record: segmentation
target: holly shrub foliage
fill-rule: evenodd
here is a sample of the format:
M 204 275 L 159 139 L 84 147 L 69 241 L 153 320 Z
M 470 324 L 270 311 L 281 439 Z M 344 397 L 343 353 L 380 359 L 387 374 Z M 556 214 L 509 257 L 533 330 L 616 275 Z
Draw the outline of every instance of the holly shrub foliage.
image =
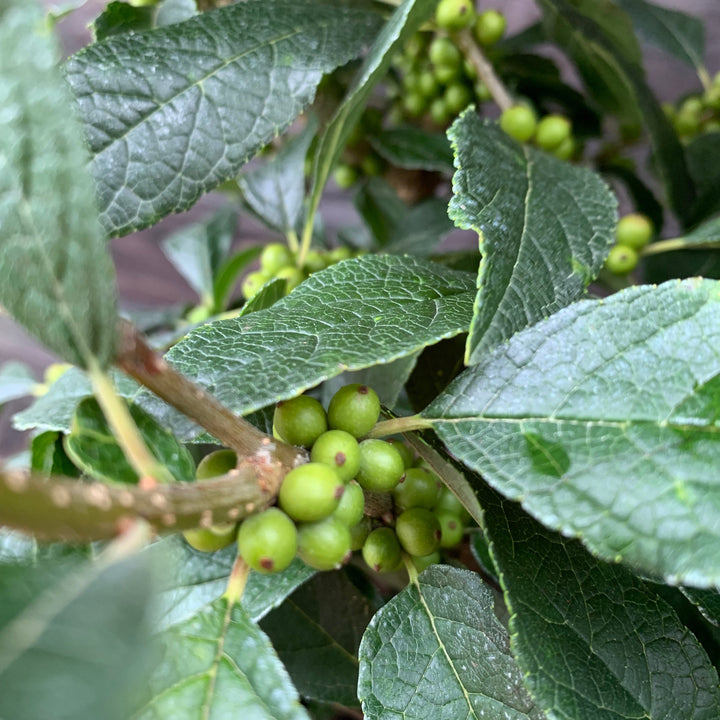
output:
M 460 0 L 290 0 L 109 2 L 92 25 L 93 43 L 61 63 L 53 30 L 61 10 L 46 17 L 36 0 L 0 0 L 0 305 L 69 366 L 52 367 L 41 383 L 19 362 L 0 367 L 0 403 L 28 393 L 37 397 L 13 422 L 31 433 L 29 449 L 0 467 L 0 719 L 11 720 L 293 718 L 588 720 L 717 720 L 720 714 L 720 283 L 720 76 L 704 66 L 704 29 L 700 19 L 642 0 L 537 0 L 541 22 L 509 35 L 501 7 Z M 221 210 L 164 238 L 161 248 L 199 296 L 193 306 L 120 313 L 108 242 L 189 208 L 210 190 L 223 194 Z M 696 71 L 697 80 L 663 108 L 649 87 L 642 60 L 649 45 Z M 356 205 L 355 224 L 335 229 L 323 223 L 321 197 L 331 180 Z M 267 244 L 234 245 L 238 213 L 267 226 Z M 456 226 L 470 243 L 444 241 Z

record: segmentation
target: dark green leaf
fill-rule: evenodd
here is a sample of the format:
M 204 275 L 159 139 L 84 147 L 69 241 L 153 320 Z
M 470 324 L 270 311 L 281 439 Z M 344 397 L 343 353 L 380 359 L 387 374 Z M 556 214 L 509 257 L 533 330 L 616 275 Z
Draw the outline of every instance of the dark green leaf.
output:
M 452 149 L 445 135 L 437 133 L 432 133 L 414 126 L 402 126 L 387 129 L 373 135 L 369 138 L 372 146 L 383 158 L 398 167 L 451 173 L 453 169 Z
M 290 682 L 269 641 L 240 605 L 229 606 L 225 599 L 220 599 L 187 621 L 166 630 L 161 636 L 164 646 L 164 655 L 150 676 L 148 699 L 132 716 L 133 720 L 157 720 L 180 717 L 187 718 L 209 717 L 218 718 L 266 718 L 276 720 L 309 720 L 308 716 L 300 704 L 297 692 Z
M 212 323 L 192 332 L 171 350 L 168 357 L 178 370 L 198 381 L 235 412 L 243 415 L 281 400 L 292 397 L 346 370 L 357 370 L 411 355 L 427 345 L 463 332 L 469 323 L 475 291 L 473 277 L 408 257 L 369 255 L 340 263 L 314 274 L 291 293 L 268 309 L 238 318 Z M 146 397 L 146 406 L 161 417 L 168 412 Z M 185 425 L 177 430 L 183 434 L 196 432 Z
M 33 568 L 0 564 L 0 687 L 0 717 L 15 720 L 125 720 L 149 666 L 149 636 L 147 609 L 152 587 L 153 568 L 144 558 L 135 558 L 113 566 L 79 564 L 79 560 L 49 563 Z
M 493 556 L 498 566 L 507 604 L 511 609 L 510 626 L 514 654 L 533 698 L 553 717 L 571 720 L 616 720 L 626 718 L 713 720 L 720 715 L 720 697 L 717 674 L 696 638 L 680 621 L 672 608 L 649 587 L 623 567 L 606 564 L 593 558 L 577 541 L 567 540 L 546 530 L 512 503 L 491 501 L 487 492 L 480 495 Z
M 302 214 L 305 195 L 305 158 L 318 126 L 317 119 L 313 115 L 301 133 L 287 142 L 276 155 L 265 164 L 246 172 L 237 180 L 245 202 L 253 213 L 269 227 L 287 236 L 297 233 Z
M 357 655 L 362 635 L 373 614 L 370 604 L 344 572 L 320 573 L 290 596 L 281 606 L 265 617 L 260 626 L 268 634 L 278 655 L 285 665 L 302 697 L 347 705 L 357 705 L 358 660 Z
M 621 159 L 601 164 L 598 169 L 603 175 L 617 178 L 623 183 L 632 197 L 633 204 L 635 209 L 649 217 L 655 228 L 660 229 L 664 224 L 664 213 L 663 208 L 656 198 L 653 192 L 638 175 L 635 171 L 634 163 Z
M 123 450 L 116 439 L 96 399 L 92 397 L 82 400 L 76 409 L 73 417 L 71 433 L 64 438 L 65 450 L 79 468 L 91 476 L 114 482 L 137 483 L 139 479 L 135 471 L 126 458 Z M 128 409 L 150 453 L 179 481 L 192 481 L 195 477 L 195 464 L 187 449 L 168 431 L 163 428 L 146 411 L 132 403 Z
M 680 11 L 662 7 L 644 0 L 613 0 L 629 15 L 639 36 L 648 42 L 672 55 L 702 72 L 706 72 L 704 67 L 705 41 L 703 21 Z
M 163 241 L 161 246 L 165 254 L 179 272 L 196 292 L 206 306 L 213 308 L 215 303 L 214 290 L 215 278 L 224 264 L 232 243 L 237 224 L 237 214 L 232 210 L 226 208 L 220 210 L 206 221 L 186 226 Z
M 458 226 L 478 231 L 482 259 L 478 276 L 475 312 L 466 347 L 466 364 L 478 363 L 490 348 L 506 340 L 519 330 L 540 320 L 581 297 L 603 263 L 612 242 L 616 217 L 616 200 L 600 178 L 585 168 L 579 168 L 517 143 L 493 123 L 481 120 L 474 112 L 468 111 L 455 122 L 449 132 L 455 150 L 457 170 L 453 180 L 453 193 L 449 213 Z
M 31 444 L 31 466 L 32 470 L 48 475 L 56 475 L 70 477 L 78 476 L 79 472 L 65 452 L 63 445 L 63 437 L 61 433 L 54 431 L 46 431 L 34 437 Z
M 90 24 L 96 41 L 101 41 L 111 36 L 136 31 L 148 30 L 153 27 L 153 8 L 149 6 L 135 6 L 123 1 L 116 0 L 107 4 L 101 14 Z
M 717 190 L 720 183 L 720 131 L 700 135 L 687 145 L 686 150 L 687 161 L 690 173 L 698 189 L 698 198 L 691 222 L 699 222 L 720 211 L 720 194 Z
M 31 371 L 25 364 L 15 361 L 11 361 L 0 366 L 0 405 L 11 400 L 31 394 L 38 383 Z
M 286 279 L 274 277 L 267 281 L 256 293 L 250 300 L 244 304 L 237 316 L 245 316 L 252 313 L 269 308 L 286 295 L 287 283 Z
M 704 617 L 715 626 L 720 627 L 720 591 L 713 589 L 701 589 L 686 587 L 681 588 L 684 595 L 695 605 L 696 605 Z
M 407 216 L 408 208 L 391 185 L 381 178 L 371 177 L 360 187 L 354 199 L 356 208 L 370 230 L 373 237 L 380 246 L 386 245 L 398 227 L 398 219 L 403 219 Z
M 714 349 L 720 344 L 720 287 L 717 282 L 697 279 L 628 289 L 601 301 L 581 301 L 513 337 L 463 374 L 424 413 L 453 454 L 510 499 L 519 500 L 532 516 L 567 536 L 578 536 L 592 552 L 609 561 L 622 562 L 675 584 L 683 582 L 700 587 L 720 584 L 720 487 L 718 483 L 720 396 L 720 361 Z
M 92 153 L 92 171 L 96 181 L 103 225 L 110 235 L 121 235 L 157 222 L 162 216 L 188 208 L 204 193 L 235 176 L 244 163 L 295 119 L 310 101 L 323 74 L 357 56 L 380 28 L 377 14 L 341 6 L 298 0 L 249 0 L 145 33 L 117 36 L 91 46 L 71 58 L 66 65 L 66 76 L 77 98 Z
M 391 64 L 394 54 L 428 17 L 434 9 L 437 0 L 403 0 L 374 42 L 364 60 L 363 64 L 343 100 L 319 141 L 314 160 L 312 176 L 312 188 L 310 196 L 309 222 L 313 221 L 325 185 L 353 129 L 359 120 L 375 85 L 384 77 Z
M 648 132 L 660 175 L 663 181 L 672 206 L 683 221 L 687 221 L 693 212 L 696 190 L 678 138 L 662 109 L 646 83 L 639 62 L 631 57 L 619 46 L 609 27 L 619 11 L 609 12 L 602 23 L 598 18 L 603 11 L 597 6 L 592 16 L 575 8 L 578 0 L 540 0 L 554 39 L 570 53 L 579 69 L 589 93 L 631 126 L 644 124 Z M 582 0 L 583 11 L 593 7 L 588 0 Z
M 43 343 L 68 361 L 84 366 L 93 361 L 105 368 L 114 356 L 116 311 L 114 271 L 97 217 L 94 190 L 86 169 L 87 156 L 81 130 L 72 113 L 72 98 L 56 69 L 57 47 L 43 26 L 42 14 L 34 1 L 6 0 L 0 7 L 0 93 L 3 117 L 0 139 L 0 226 L 3 232 L 0 247 L 0 304 Z
M 228 578 L 237 555 L 237 546 L 233 545 L 216 553 L 202 553 L 192 548 L 178 535 L 163 540 L 151 546 L 148 551 L 153 555 L 160 554 L 165 560 L 165 569 L 159 582 L 160 592 L 154 605 L 154 628 L 160 630 L 190 619 L 202 608 L 220 598 L 227 586 Z M 252 620 L 257 621 L 261 619 L 316 572 L 297 559 L 289 568 L 281 573 L 266 575 L 251 572 L 242 599 L 242 605 Z
M 421 574 L 417 584 L 411 584 L 375 615 L 363 638 L 360 649 L 360 675 L 358 693 L 367 720 L 388 720 L 401 717 L 408 720 L 504 718 L 508 720 L 542 720 L 545 716 L 534 704 L 524 687 L 522 676 L 511 653 L 508 634 L 494 614 L 492 593 L 474 573 L 436 564 Z
M 214 284 L 215 310 L 220 312 L 226 309 L 230 301 L 235 284 L 240 273 L 254 260 L 259 256 L 262 250 L 262 246 L 256 245 L 241 251 L 231 256 L 220 268 L 215 278 Z

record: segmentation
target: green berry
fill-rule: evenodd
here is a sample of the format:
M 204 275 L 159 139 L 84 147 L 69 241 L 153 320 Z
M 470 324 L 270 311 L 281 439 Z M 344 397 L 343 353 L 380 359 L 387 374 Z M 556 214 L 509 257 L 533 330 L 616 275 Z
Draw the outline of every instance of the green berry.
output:
M 290 293 L 306 279 L 306 275 L 297 267 L 286 266 L 277 271 L 276 278 L 283 279 L 286 281 L 286 294 Z
M 454 81 L 461 77 L 461 69 L 460 65 L 436 65 L 434 71 L 438 84 L 445 85 Z
M 440 547 L 445 548 L 449 548 L 457 546 L 462 540 L 463 536 L 464 526 L 458 515 L 441 510 L 435 513 L 439 523 L 441 532 L 440 543 Z
M 274 413 L 273 426 L 278 435 L 286 442 L 293 445 L 310 448 L 321 434 L 327 430 L 327 417 L 325 411 L 319 401 L 307 395 L 302 395 L 295 398 L 277 403 Z
M 232 544 L 235 540 L 237 533 L 235 524 L 219 532 L 211 528 L 204 528 L 187 530 L 182 533 L 185 540 L 195 549 L 202 552 L 215 552 L 225 548 Z M 216 526 L 219 528 L 223 526 Z
M 349 528 L 339 520 L 332 516 L 322 521 L 308 524 L 301 525 L 298 531 L 298 542 L 297 555 L 309 566 L 318 570 L 330 570 L 338 568 L 350 556 L 351 536 Z
M 311 461 L 319 463 L 323 463 L 334 468 L 342 481 L 347 482 L 356 476 L 360 468 L 360 449 L 357 439 L 352 435 L 342 430 L 329 430 L 318 437 L 312 447 L 311 454 Z
M 395 530 L 401 545 L 410 555 L 421 556 L 429 555 L 438 548 L 441 536 L 440 526 L 437 518 L 431 511 L 424 508 L 415 507 L 406 510 L 397 517 Z
M 362 520 L 365 506 L 365 497 L 362 489 L 354 480 L 347 485 L 333 516 L 350 528 L 355 526 Z
M 328 259 L 327 254 L 317 250 L 309 250 L 306 255 L 303 266 L 305 271 L 311 274 L 324 269 L 328 266 Z
M 431 63 L 435 66 L 450 66 L 460 68 L 462 60 L 462 54 L 456 45 L 448 38 L 439 36 L 434 39 L 430 46 L 428 53 Z
M 495 9 L 490 9 L 483 12 L 478 15 L 473 28 L 474 35 L 479 44 L 486 46 L 493 45 L 501 39 L 506 29 L 506 20 L 504 15 Z
M 334 469 L 324 464 L 311 462 L 295 468 L 288 473 L 283 480 L 278 497 L 278 504 L 290 517 L 299 522 L 315 522 L 326 518 L 335 511 L 344 492 L 345 487 Z
M 418 91 L 423 95 L 426 100 L 430 100 L 436 97 L 440 87 L 439 82 L 434 72 L 427 70 L 421 74 L 419 80 Z
M 360 168 L 365 175 L 371 177 L 376 177 L 382 174 L 385 168 L 385 164 L 382 158 L 374 152 L 370 152 L 364 156 L 361 161 Z
M 333 249 L 327 255 L 328 260 L 331 264 L 335 264 L 342 261 L 352 258 L 352 251 L 349 247 L 345 246 L 341 246 Z
M 544 117 L 538 123 L 535 135 L 535 143 L 541 148 L 547 151 L 553 151 L 571 135 L 571 123 L 565 116 L 551 114 Z
M 380 412 L 380 402 L 376 392 L 366 385 L 356 384 L 350 384 L 339 389 L 330 400 L 327 417 L 330 428 L 343 430 L 357 437 L 361 437 L 369 432 L 378 420 Z
M 478 102 L 485 102 L 491 99 L 491 94 L 487 86 L 482 82 L 479 81 L 474 84 L 473 90 L 474 89 L 475 96 Z
M 407 115 L 414 118 L 420 117 L 424 113 L 427 106 L 427 100 L 420 92 L 408 92 L 403 96 L 402 103 L 403 108 Z
M 386 441 L 398 450 L 403 460 L 404 465 L 406 469 L 413 467 L 414 461 L 414 454 L 412 449 L 401 440 L 394 438 Z
M 534 135 L 536 128 L 536 121 L 534 112 L 528 107 L 524 105 L 516 105 L 503 111 L 500 118 L 500 125 L 503 131 L 519 142 L 528 142 Z
M 359 179 L 359 172 L 355 167 L 345 163 L 342 163 L 337 165 L 333 173 L 333 178 L 337 186 L 341 189 L 348 189 L 354 185 Z
M 294 258 L 292 253 L 287 246 L 281 243 L 270 243 L 264 247 L 260 257 L 260 266 L 263 271 L 269 275 L 275 275 L 280 269 L 294 264 Z
M 237 455 L 235 451 L 228 449 L 224 449 L 212 452 L 202 458 L 197 467 L 196 472 L 196 480 L 204 480 L 226 474 L 237 466 Z
M 459 517 L 464 525 L 468 523 L 471 517 L 470 514 L 454 493 L 444 485 L 440 492 L 437 503 L 434 508 L 436 512 L 447 512 L 455 515 Z
M 649 243 L 653 235 L 654 231 L 652 223 L 648 217 L 640 213 L 631 213 L 621 218 L 618 223 L 616 229 L 615 236 L 617 244 L 625 246 L 637 251 L 640 250 Z
M 376 492 L 389 492 L 397 485 L 405 470 L 402 458 L 394 446 L 384 440 L 374 439 L 370 439 L 360 442 L 360 468 L 356 479 L 365 490 Z
M 624 275 L 629 273 L 637 266 L 638 260 L 638 253 L 633 249 L 624 245 L 615 245 L 610 250 L 604 266 L 611 272 L 618 275 Z
M 441 558 L 440 553 L 437 551 L 425 556 L 411 556 L 412 563 L 419 574 L 421 572 L 431 565 L 441 563 Z
M 442 29 L 452 32 L 458 31 L 470 26 L 475 21 L 475 11 L 471 0 L 440 0 L 436 9 L 435 20 L 438 26 Z
M 395 532 L 391 528 L 383 527 L 372 531 L 368 536 L 362 548 L 362 556 L 367 565 L 376 572 L 388 572 L 397 569 L 402 560 L 402 551 Z
M 260 289 L 263 285 L 271 279 L 271 276 L 267 273 L 263 271 L 256 271 L 248 274 L 244 279 L 241 286 L 241 290 L 243 297 L 247 300 L 251 299 Z
M 434 123 L 439 126 L 445 126 L 450 120 L 451 116 L 446 103 L 444 97 L 439 97 L 432 101 L 429 110 L 429 115 Z
M 297 532 L 294 522 L 283 512 L 276 508 L 271 508 L 263 512 L 249 516 L 241 525 L 238 535 L 238 547 L 241 555 L 245 561 L 252 569 L 265 574 L 279 572 L 287 568 L 295 556 L 297 548 Z
M 466 108 L 472 99 L 470 90 L 461 82 L 455 82 L 447 87 L 444 96 L 448 110 L 451 114 L 456 115 Z
M 565 161 L 571 159 L 576 152 L 577 148 L 576 142 L 572 136 L 569 136 L 552 151 L 552 153 L 557 159 Z
M 368 517 L 364 517 L 360 522 L 350 528 L 351 542 L 351 551 L 361 550 L 372 528 L 372 520 Z
M 437 503 L 442 484 L 438 476 L 434 473 L 423 468 L 411 468 L 406 471 L 393 491 L 393 497 L 396 507 L 403 510 L 413 507 L 422 507 L 431 510 Z

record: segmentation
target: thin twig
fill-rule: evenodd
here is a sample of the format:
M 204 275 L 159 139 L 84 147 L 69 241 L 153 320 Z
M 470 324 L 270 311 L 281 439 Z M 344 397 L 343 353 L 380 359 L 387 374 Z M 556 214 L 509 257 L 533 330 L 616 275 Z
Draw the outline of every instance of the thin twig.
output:
M 488 60 L 472 36 L 470 31 L 466 29 L 457 34 L 456 41 L 477 72 L 479 79 L 485 84 L 493 99 L 503 112 L 515 104 L 512 97 Z

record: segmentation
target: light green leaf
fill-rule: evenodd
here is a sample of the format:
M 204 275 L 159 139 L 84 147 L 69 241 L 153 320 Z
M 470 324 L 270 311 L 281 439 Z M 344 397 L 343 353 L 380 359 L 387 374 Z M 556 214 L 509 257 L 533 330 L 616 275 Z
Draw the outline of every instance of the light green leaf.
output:
M 92 171 L 96 181 L 103 225 L 110 235 L 122 235 L 153 224 L 167 214 L 187 209 L 203 194 L 236 175 L 241 166 L 274 137 L 285 129 L 311 101 L 323 74 L 357 56 L 380 28 L 376 13 L 304 0 L 249 0 L 145 33 L 117 36 L 87 48 L 68 60 L 65 73 L 78 101 L 93 158 Z
M 357 704 L 358 659 L 357 654 L 362 636 L 373 614 L 371 606 L 345 572 L 319 573 L 295 592 L 276 609 L 264 618 L 260 626 L 268 635 L 281 660 L 285 665 L 302 697 L 352 706 Z
M 113 482 L 135 483 L 139 481 L 138 475 L 126 458 L 123 450 L 116 439 L 96 399 L 90 396 L 80 402 L 74 413 L 71 433 L 64 438 L 64 448 L 74 463 L 90 476 Z M 131 403 L 129 411 L 150 453 L 179 481 L 191 481 L 195 479 L 195 464 L 187 449 L 168 431 L 159 425 L 150 415 L 137 405 Z
M 492 348 L 525 327 L 531 325 L 581 297 L 590 281 L 596 276 L 612 243 L 616 216 L 616 200 L 599 176 L 584 168 L 576 167 L 514 141 L 495 124 L 483 121 L 473 111 L 467 111 L 454 123 L 449 132 L 455 153 L 457 170 L 453 180 L 453 193 L 448 213 L 458 226 L 478 231 L 482 259 L 477 282 L 478 289 L 473 320 L 466 345 L 466 364 L 476 364 Z
M 417 584 L 411 584 L 377 613 L 365 633 L 360 648 L 360 672 L 358 691 L 366 720 L 421 720 L 502 718 L 506 720 L 542 720 L 545 716 L 534 704 L 524 687 L 522 676 L 511 653 L 509 636 L 494 614 L 492 593 L 475 573 L 436 564 L 421 574 Z
M 592 17 L 576 8 L 574 0 L 540 0 L 554 40 L 568 51 L 573 58 L 583 78 L 589 93 L 631 124 L 643 123 L 648 132 L 657 165 L 672 206 L 684 222 L 691 217 L 696 194 L 696 189 L 685 159 L 682 147 L 670 123 L 652 92 L 646 84 L 641 66 L 630 57 L 626 56 L 618 45 L 608 27 L 607 21 L 603 23 L 596 21 L 597 6 Z M 583 8 L 593 8 L 592 2 L 585 0 Z
M 581 539 L 592 552 L 605 560 L 625 563 L 649 575 L 701 587 L 720 585 L 720 486 L 717 469 L 720 458 L 720 357 L 715 350 L 720 342 L 720 283 L 696 279 L 628 289 L 601 301 L 582 301 L 562 310 L 549 319 L 514 336 L 456 379 L 424 412 L 451 453 L 511 500 L 519 500 L 527 511 L 546 526 Z
M 6 0 L 0 7 L 0 105 L 2 116 L 0 139 L 0 226 L 3 232 L 0 247 L 0 302 L 11 315 L 50 349 L 72 363 L 83 366 L 93 361 L 105 368 L 114 356 L 116 311 L 114 270 L 98 220 L 94 190 L 85 166 L 87 156 L 80 127 L 73 117 L 71 96 L 56 69 L 57 47 L 43 25 L 42 14 L 34 1 Z
M 357 370 L 389 362 L 415 353 L 424 347 L 465 331 L 469 323 L 474 293 L 474 279 L 471 275 L 448 270 L 438 265 L 406 257 L 368 255 L 339 263 L 313 275 L 290 294 L 266 310 L 204 326 L 192 332 L 171 350 L 167 357 L 178 370 L 199 382 L 236 413 L 244 415 L 283 399 L 287 399 L 347 370 Z M 143 405 L 168 422 L 167 409 L 160 407 L 148 396 L 143 396 Z M 178 432 L 192 434 L 195 430 L 172 421 Z
M 437 133 L 432 133 L 417 127 L 410 125 L 390 128 L 369 137 L 372 146 L 382 157 L 397 167 L 449 173 L 453 171 L 453 158 L 451 148 L 445 135 Z
M 159 593 L 154 604 L 154 627 L 159 631 L 190 619 L 202 608 L 220 598 L 227 586 L 228 578 L 237 555 L 237 546 L 233 545 L 216 553 L 205 553 L 195 550 L 177 534 L 154 544 L 148 550 L 152 555 L 161 554 L 165 559 L 165 569 L 159 581 Z M 242 598 L 242 605 L 252 620 L 258 621 L 280 604 L 303 583 L 316 573 L 299 560 L 295 560 L 284 572 L 269 575 L 250 573 Z
M 38 384 L 31 371 L 25 364 L 15 361 L 11 361 L 0 366 L 0 405 L 14 399 L 22 397 L 31 394 L 36 385 Z
M 34 564 L 37 550 L 37 543 L 32 537 L 23 533 L 6 528 L 0 526 L 0 565 L 7 564 L 16 564 L 29 565 Z
M 314 219 L 324 187 L 353 129 L 359 120 L 375 85 L 383 78 L 389 68 L 395 53 L 431 14 L 436 4 L 436 0 L 403 0 L 383 28 L 365 57 L 363 64 L 339 107 L 321 137 L 315 154 L 312 175 L 312 188 L 309 201 L 309 210 L 304 235 L 308 236 L 312 230 Z
M 165 720 L 169 718 L 227 718 L 264 718 L 276 720 L 310 720 L 300 703 L 298 696 L 269 641 L 240 605 L 230 606 L 225 599 L 220 599 L 187 621 L 165 631 L 161 636 L 164 646 L 164 655 L 148 679 L 149 691 L 147 701 L 131 716 L 133 720 Z
M 82 563 L 75 557 L 31 567 L 0 564 L 0 687 L 0 717 L 15 720 L 38 720 L 45 717 L 55 720 L 126 720 L 133 700 L 150 668 L 151 659 L 147 610 L 153 584 L 153 565 L 137 557 L 112 566 Z
M 703 58 L 705 53 L 705 38 L 703 22 L 699 19 L 680 11 L 662 7 L 644 0 L 613 0 L 629 15 L 640 37 L 657 47 L 667 52 L 701 72 L 706 72 Z
M 161 0 L 156 12 L 155 23 L 158 27 L 177 23 L 188 19 L 197 14 L 197 7 L 196 0 Z
M 509 608 L 513 651 L 531 694 L 550 716 L 559 720 L 618 720 L 622 718 L 713 720 L 720 716 L 720 696 L 717 673 L 697 639 L 680 621 L 672 608 L 648 586 L 623 567 L 606 564 L 593 558 L 577 541 L 567 540 L 546 530 L 514 504 L 490 500 L 488 491 L 479 496 L 485 512 L 485 523 Z

